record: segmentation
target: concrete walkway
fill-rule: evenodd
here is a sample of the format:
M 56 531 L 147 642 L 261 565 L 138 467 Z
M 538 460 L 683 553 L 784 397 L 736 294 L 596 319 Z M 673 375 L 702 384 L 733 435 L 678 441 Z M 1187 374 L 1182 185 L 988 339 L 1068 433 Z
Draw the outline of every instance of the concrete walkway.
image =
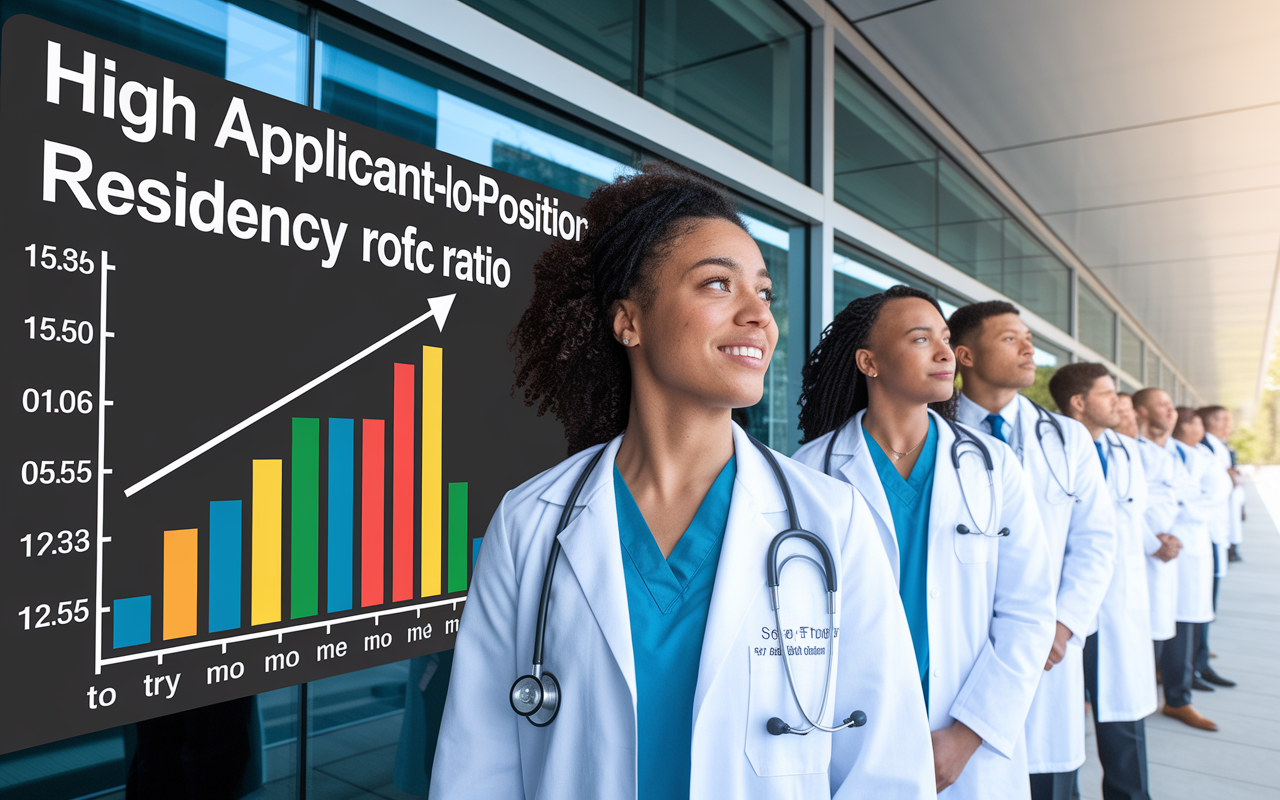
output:
M 1238 687 L 1210 692 L 1195 692 L 1193 704 L 1221 728 L 1217 733 L 1198 731 L 1157 712 L 1146 720 L 1151 799 L 1156 800 L 1280 800 L 1280 530 L 1268 512 L 1261 491 L 1280 508 L 1280 468 L 1268 468 L 1247 485 L 1247 519 L 1242 550 L 1244 561 L 1231 565 L 1220 589 L 1218 615 L 1210 630 L 1211 649 L 1220 656 L 1212 662 L 1216 672 L 1238 682 Z M 1089 758 L 1080 772 L 1079 784 L 1083 800 L 1101 800 L 1101 774 L 1090 722 L 1087 726 Z

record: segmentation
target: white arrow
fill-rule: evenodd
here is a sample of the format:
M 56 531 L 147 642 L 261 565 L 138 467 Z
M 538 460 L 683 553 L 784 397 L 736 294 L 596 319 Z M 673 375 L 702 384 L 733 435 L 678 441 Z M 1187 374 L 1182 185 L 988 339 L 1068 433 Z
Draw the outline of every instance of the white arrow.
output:
M 236 434 L 343 371 L 430 318 L 435 318 L 438 330 L 442 330 L 457 294 L 428 298 L 428 311 L 319 376 L 222 433 L 131 486 L 125 490 L 126 496 L 131 496 L 184 465 Z

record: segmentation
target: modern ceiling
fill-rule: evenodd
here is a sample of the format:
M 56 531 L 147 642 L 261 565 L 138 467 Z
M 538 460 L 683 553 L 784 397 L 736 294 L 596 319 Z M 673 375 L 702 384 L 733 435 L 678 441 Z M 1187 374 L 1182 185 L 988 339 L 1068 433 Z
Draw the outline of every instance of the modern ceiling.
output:
M 1252 415 L 1277 320 L 1277 282 L 1280 265 L 1280 3 L 1275 0 L 1071 0 L 833 0 L 834 4 L 1042 218 L 1159 344 L 1205 402 L 1217 401 Z

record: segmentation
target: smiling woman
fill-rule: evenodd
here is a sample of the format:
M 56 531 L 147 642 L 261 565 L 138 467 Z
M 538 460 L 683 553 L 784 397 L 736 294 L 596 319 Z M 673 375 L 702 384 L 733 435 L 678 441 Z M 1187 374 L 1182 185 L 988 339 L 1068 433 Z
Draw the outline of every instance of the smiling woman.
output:
M 732 411 L 758 402 L 779 335 L 770 307 L 773 286 L 760 248 L 719 188 L 684 170 L 659 164 L 595 190 L 581 212 L 590 220 L 582 242 L 556 242 L 535 265 L 535 295 L 511 338 L 525 400 L 563 422 L 570 458 L 506 494 L 484 538 L 457 639 L 431 794 L 449 796 L 637 797 L 691 798 L 842 795 L 924 798 L 935 795 L 928 771 L 927 721 L 911 670 L 910 636 L 901 610 L 895 610 L 891 577 L 863 500 L 846 487 L 767 449 L 733 422 Z M 822 572 L 816 575 L 798 560 L 783 586 L 780 572 L 790 560 L 822 558 Z M 786 628 L 786 624 L 828 619 L 829 627 Z M 854 654 L 837 659 L 840 640 L 856 642 Z M 532 654 L 532 674 L 517 676 Z

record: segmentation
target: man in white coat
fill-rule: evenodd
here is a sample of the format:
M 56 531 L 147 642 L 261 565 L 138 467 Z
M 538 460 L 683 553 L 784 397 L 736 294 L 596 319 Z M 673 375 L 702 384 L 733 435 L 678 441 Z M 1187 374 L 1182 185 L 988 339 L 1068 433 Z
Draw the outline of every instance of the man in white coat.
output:
M 1180 510 L 1172 531 L 1184 545 L 1177 558 L 1178 584 L 1175 618 L 1177 623 L 1175 636 L 1163 645 L 1160 663 L 1165 701 L 1162 713 L 1198 729 L 1216 731 L 1217 725 L 1200 714 L 1191 703 L 1191 692 L 1194 679 L 1193 658 L 1197 625 L 1213 620 L 1212 595 L 1212 543 L 1209 529 L 1217 504 L 1214 493 L 1218 483 L 1208 471 L 1217 468 L 1206 449 L 1198 446 L 1204 435 L 1203 425 L 1193 408 L 1178 408 L 1173 435 L 1165 444 L 1174 458 L 1176 473 L 1175 487 L 1180 499 Z
M 1084 638 L 1091 632 L 1112 576 L 1115 549 L 1115 513 L 1107 492 L 1098 458 L 1088 431 L 1076 421 L 1046 411 L 1018 392 L 1034 384 L 1036 369 L 1031 333 L 1010 303 L 992 301 L 961 307 L 950 317 L 951 339 L 962 378 L 962 391 L 957 410 L 957 420 L 1008 443 L 1028 475 L 1043 522 L 1052 560 L 1052 584 L 1045 588 L 1056 596 L 1056 637 L 1024 727 L 1033 800 L 1067 800 L 1075 786 L 1075 773 L 1085 760 L 1083 654 Z
M 1178 567 L 1174 562 L 1182 548 L 1182 542 L 1171 532 L 1180 511 L 1180 499 L 1177 491 L 1178 471 L 1174 461 L 1175 456 L 1166 446 L 1177 418 L 1175 407 L 1166 392 L 1157 388 L 1144 388 L 1133 395 L 1133 405 L 1138 436 L 1138 451 L 1147 481 L 1148 500 L 1145 513 L 1147 540 L 1147 572 L 1152 636 L 1158 663 L 1163 643 L 1175 637 L 1178 576 Z
M 1210 529 L 1213 545 L 1214 575 L 1212 596 L 1215 615 L 1220 582 L 1227 574 L 1228 550 L 1232 542 L 1233 522 L 1238 522 L 1240 511 L 1237 500 L 1241 491 L 1231 452 L 1226 442 L 1231 430 L 1231 414 L 1224 406 L 1212 405 L 1196 410 L 1206 431 L 1199 447 L 1206 448 L 1219 469 L 1214 475 L 1221 491 L 1230 482 L 1231 490 L 1219 504 L 1220 510 L 1216 524 L 1211 524 Z M 1198 680 L 1220 687 L 1234 687 L 1237 683 L 1218 674 L 1210 664 L 1209 623 L 1202 623 L 1199 630 L 1193 664 Z
M 1149 800 L 1144 718 L 1156 710 L 1157 700 L 1146 572 L 1146 524 L 1147 484 L 1136 440 L 1109 429 L 1121 423 L 1115 381 L 1102 364 L 1074 363 L 1057 370 L 1048 385 L 1058 407 L 1090 430 L 1115 508 L 1117 527 L 1115 570 L 1097 619 L 1097 632 L 1088 636 L 1084 650 L 1085 685 L 1091 699 L 1099 758 L 1103 769 L 1103 800 Z

